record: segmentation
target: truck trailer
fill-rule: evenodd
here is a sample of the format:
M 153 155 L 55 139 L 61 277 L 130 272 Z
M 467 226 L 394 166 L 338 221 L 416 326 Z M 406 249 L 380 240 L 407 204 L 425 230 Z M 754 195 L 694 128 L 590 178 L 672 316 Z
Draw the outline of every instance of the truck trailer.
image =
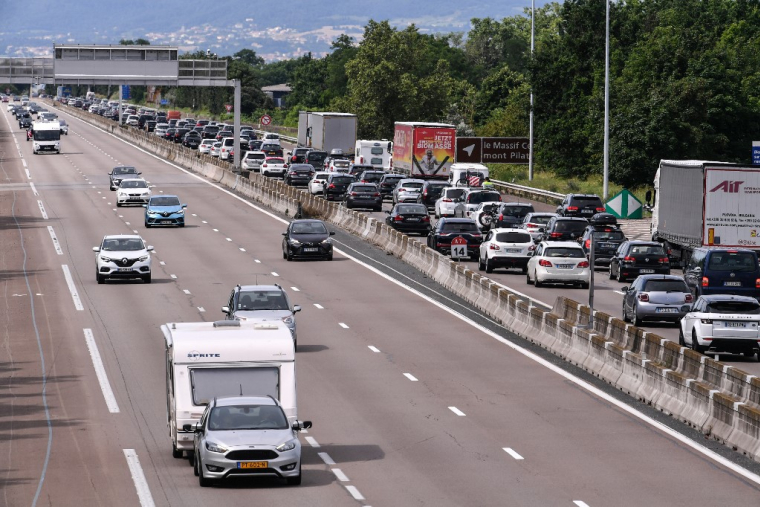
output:
M 192 451 L 194 433 L 185 431 L 183 427 L 188 424 L 193 426 L 199 421 L 208 402 L 216 397 L 239 396 L 271 396 L 278 400 L 291 424 L 297 420 L 295 360 L 294 342 L 289 329 L 284 322 L 247 322 L 235 320 L 224 320 L 215 322 L 169 323 L 161 326 L 165 341 L 167 423 L 172 444 L 172 457 L 181 458 L 184 451 Z
M 652 210 L 651 236 L 653 240 L 661 242 L 670 252 L 670 258 L 683 266 L 687 264 L 694 249 L 703 246 L 713 246 L 760 249 L 760 168 L 729 163 L 693 160 L 661 160 L 655 177 Z
M 408 122 L 396 122 L 393 146 L 393 170 L 415 178 L 430 179 L 448 179 L 450 168 L 454 161 L 455 155 L 456 130 L 453 125 L 436 123 Z
M 315 112 L 299 111 L 298 142 L 299 147 L 312 148 L 330 153 L 334 150 L 340 150 L 344 153 L 353 153 L 356 141 L 358 124 L 356 115 L 347 113 L 325 112 Z

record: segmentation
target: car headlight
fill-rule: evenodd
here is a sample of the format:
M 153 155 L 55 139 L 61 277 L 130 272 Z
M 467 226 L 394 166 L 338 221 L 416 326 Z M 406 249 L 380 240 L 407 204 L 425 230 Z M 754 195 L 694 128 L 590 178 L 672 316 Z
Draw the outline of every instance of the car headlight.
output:
M 296 447 L 296 441 L 297 440 L 293 439 L 279 445 L 276 448 L 277 451 L 282 452 L 292 450 Z
M 324 244 L 330 244 L 332 243 L 332 239 L 328 237 L 320 243 Z
M 185 211 L 184 209 L 181 209 L 175 212 L 175 213 L 180 215 L 184 215 Z
M 222 453 L 226 453 L 228 449 L 220 445 L 213 442 L 206 441 L 206 448 L 211 452 Z
M 301 244 L 301 242 L 299 240 L 292 238 L 289 241 L 292 245 L 296 246 Z
M 294 318 L 291 316 L 285 316 L 287 317 L 283 317 L 282 320 L 286 325 L 290 326 L 294 324 Z
M 142 262 L 147 261 L 149 259 L 149 255 L 147 255 L 139 257 L 139 261 Z
M 109 257 L 103 256 L 101 254 L 100 259 L 106 262 L 111 262 L 111 259 Z

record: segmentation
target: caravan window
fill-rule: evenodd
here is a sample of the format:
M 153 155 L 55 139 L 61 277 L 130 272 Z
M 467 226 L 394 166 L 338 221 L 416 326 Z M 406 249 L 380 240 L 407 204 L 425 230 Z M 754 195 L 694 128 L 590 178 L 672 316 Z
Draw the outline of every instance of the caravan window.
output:
M 265 396 L 270 395 L 279 400 L 279 369 L 275 367 L 251 367 L 249 368 L 199 368 L 191 369 L 191 380 L 194 405 L 205 405 L 215 397 L 238 396 L 242 393 L 245 396 Z

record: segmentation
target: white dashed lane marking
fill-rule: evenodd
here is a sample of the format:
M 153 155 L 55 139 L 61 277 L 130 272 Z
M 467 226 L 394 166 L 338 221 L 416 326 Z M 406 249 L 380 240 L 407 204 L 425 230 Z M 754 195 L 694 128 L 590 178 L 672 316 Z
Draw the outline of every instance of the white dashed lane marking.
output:
M 458 416 L 465 416 L 466 414 L 462 412 L 462 411 L 455 407 L 452 406 L 447 408 L 451 409 L 450 410 Z
M 516 460 L 523 460 L 524 458 L 519 454 L 512 449 L 510 448 L 503 448 L 503 450 Z
M 347 329 L 350 327 L 344 323 L 339 323 L 339 326 L 345 329 Z
M 320 446 L 314 437 L 308 436 L 304 438 L 311 446 L 315 448 L 319 448 Z
M 346 486 L 347 491 L 351 494 L 354 499 L 360 501 L 365 499 L 364 497 L 358 490 L 355 486 Z
M 301 290 L 296 287 L 291 287 L 292 290 L 296 292 L 298 292 Z
M 192 293 L 189 290 L 185 289 L 183 291 L 186 295 L 190 295 Z
M 324 307 L 322 305 L 318 304 L 314 304 L 314 306 L 318 309 L 324 309 Z
M 170 277 L 173 279 L 177 279 L 177 275 L 173 274 L 170 274 Z
M 327 453 L 323 452 L 319 452 L 318 455 L 324 462 L 325 464 L 329 465 L 333 465 L 337 464 L 335 462 Z
M 343 482 L 347 482 L 350 480 L 349 479 L 342 470 L 338 468 L 333 468 L 332 471 L 338 480 Z
M 404 373 L 403 375 L 411 381 L 416 382 L 419 380 L 411 374 L 409 373 Z
M 373 352 L 378 353 L 381 351 L 379 349 L 371 345 L 367 347 Z

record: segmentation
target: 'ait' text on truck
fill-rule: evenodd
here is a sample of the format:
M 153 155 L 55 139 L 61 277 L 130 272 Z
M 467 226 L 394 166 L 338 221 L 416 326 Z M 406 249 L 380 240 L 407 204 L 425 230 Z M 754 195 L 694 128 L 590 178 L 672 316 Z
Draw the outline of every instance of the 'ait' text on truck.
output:
M 395 122 L 394 147 L 393 161 L 394 168 L 410 176 L 426 179 L 430 178 L 445 179 L 449 177 L 449 171 L 455 157 L 455 151 L 456 131 L 453 125 L 433 123 L 407 122 Z

